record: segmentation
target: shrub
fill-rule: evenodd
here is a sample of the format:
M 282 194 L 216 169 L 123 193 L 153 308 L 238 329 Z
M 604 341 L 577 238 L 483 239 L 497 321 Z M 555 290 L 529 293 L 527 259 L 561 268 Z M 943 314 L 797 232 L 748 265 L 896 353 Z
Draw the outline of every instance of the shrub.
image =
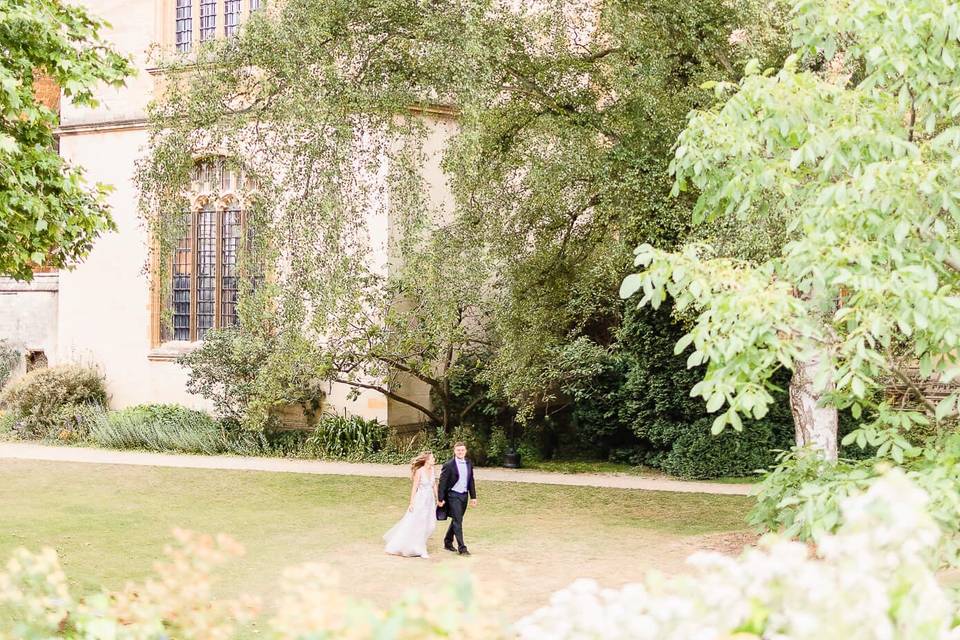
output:
M 439 429 L 430 434 L 426 443 L 426 448 L 433 452 L 437 460 L 441 462 L 452 456 L 453 452 L 453 446 L 457 441 L 462 442 L 467 446 L 468 456 L 473 463 L 478 466 L 483 466 L 488 463 L 487 446 L 487 439 L 479 431 L 468 425 L 460 425 L 451 430 L 449 434 L 445 434 Z
M 100 446 L 122 449 L 144 449 L 156 451 L 173 451 L 204 454 L 219 454 L 230 450 L 227 439 L 219 423 L 204 412 L 169 404 L 152 404 L 135 406 L 106 414 L 103 419 L 94 422 L 90 425 L 89 438 Z
M 809 450 L 795 449 L 780 455 L 777 467 L 767 474 L 758 488 L 757 500 L 748 518 L 751 524 L 761 530 L 773 530 L 801 540 L 818 542 L 825 536 L 835 533 L 842 522 L 842 503 L 848 497 L 867 490 L 880 480 L 890 465 L 888 461 L 842 459 L 835 463 L 827 461 Z M 960 435 L 950 435 L 935 447 L 926 449 L 921 456 L 908 460 L 902 468 L 909 480 L 925 491 L 929 500 L 927 511 L 943 531 L 944 564 L 960 565 Z
M 83 598 L 74 597 L 55 551 L 48 548 L 37 554 L 18 548 L 0 575 L 0 612 L 0 638 L 95 640 L 110 638 L 121 640 L 175 638 L 187 640 L 223 640 L 244 637 L 239 630 L 265 608 L 273 614 L 255 632 L 270 640 L 358 640 L 362 638 L 500 640 L 512 637 L 497 610 L 498 601 L 485 594 L 469 574 L 453 575 L 446 586 L 429 592 L 429 606 L 424 606 L 426 593 L 410 592 L 384 609 L 344 596 L 336 572 L 314 562 L 284 570 L 274 600 L 264 607 L 258 598 L 243 595 L 232 599 L 216 599 L 214 570 L 245 552 L 242 546 L 227 536 L 212 537 L 175 529 L 176 544 L 165 548 L 166 559 L 155 565 L 156 575 L 139 584 L 131 583 L 116 593 L 104 590 Z
M 308 444 L 320 457 L 350 460 L 361 460 L 385 450 L 388 440 L 388 429 L 376 420 L 369 420 L 353 415 L 322 414 L 315 429 L 308 440 Z
M 15 422 L 16 424 L 15 415 L 10 411 L 0 411 L 0 440 L 11 438 L 15 436 Z
M 19 364 L 22 356 L 19 350 L 13 347 L 8 341 L 0 339 L 0 387 L 2 387 L 9 379 L 12 374 Z
M 804 544 L 771 537 L 734 559 L 717 553 L 699 553 L 690 559 L 694 574 L 665 579 L 661 575 L 618 589 L 602 589 L 592 580 L 581 580 L 551 597 L 551 603 L 515 625 L 521 640 L 572 640 L 576 638 L 603 638 L 607 640 L 686 640 L 692 638 L 783 638 L 806 639 L 823 638 L 913 640 L 947 640 L 958 636 L 956 593 L 939 583 L 936 572 L 941 531 L 926 511 L 927 495 L 898 472 L 886 475 L 863 494 L 842 501 L 842 523 L 834 535 L 824 537 L 816 555 Z
M 785 438 L 777 430 L 778 424 L 767 421 L 759 421 L 746 425 L 742 432 L 728 430 L 718 435 L 711 434 L 712 418 L 702 418 L 685 428 L 673 430 L 675 437 L 669 448 L 655 457 L 646 458 L 647 463 L 675 476 L 694 479 L 713 478 L 721 476 L 746 476 L 767 468 L 775 458 L 777 449 L 783 447 Z
M 65 412 L 70 413 L 69 406 L 106 406 L 107 398 L 103 377 L 94 369 L 77 365 L 61 365 L 35 370 L 10 383 L 0 394 L 0 407 L 14 413 L 17 433 L 22 437 L 39 438 L 55 435 L 62 422 Z
M 216 412 L 223 418 L 233 421 L 249 430 L 264 431 L 280 427 L 278 412 L 289 405 L 301 405 L 309 420 L 315 416 L 325 396 L 323 386 L 328 382 L 324 372 L 329 369 L 316 347 L 301 336 L 291 334 L 275 335 L 267 328 L 258 327 L 255 332 L 236 329 L 210 331 L 200 348 L 182 357 L 179 362 L 188 369 L 187 390 L 213 401 Z
M 767 467 L 775 461 L 776 451 L 790 447 L 793 440 L 793 424 L 785 393 L 762 421 L 745 420 L 742 433 L 731 430 L 715 438 L 710 432 L 711 418 L 701 401 L 690 397 L 689 391 L 703 376 L 701 368 L 687 369 L 685 358 L 674 355 L 674 344 L 685 332 L 666 306 L 658 310 L 628 308 L 611 353 L 602 371 L 577 399 L 572 415 L 573 428 L 581 440 L 591 443 L 600 457 L 635 464 L 645 464 L 681 477 L 702 478 L 747 474 Z

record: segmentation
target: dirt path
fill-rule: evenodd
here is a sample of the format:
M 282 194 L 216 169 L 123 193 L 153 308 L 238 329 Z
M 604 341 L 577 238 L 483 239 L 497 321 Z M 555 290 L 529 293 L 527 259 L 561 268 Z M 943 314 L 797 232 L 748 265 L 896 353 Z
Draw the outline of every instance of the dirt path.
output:
M 106 464 L 186 468 L 265 471 L 270 472 L 379 477 L 409 477 L 409 469 L 403 465 L 395 465 L 254 457 L 185 455 L 75 447 L 50 446 L 25 443 L 0 443 L 0 458 Z M 477 480 L 644 490 L 723 495 L 750 495 L 751 484 L 727 484 L 609 474 L 568 474 L 496 468 L 477 468 L 476 473 Z

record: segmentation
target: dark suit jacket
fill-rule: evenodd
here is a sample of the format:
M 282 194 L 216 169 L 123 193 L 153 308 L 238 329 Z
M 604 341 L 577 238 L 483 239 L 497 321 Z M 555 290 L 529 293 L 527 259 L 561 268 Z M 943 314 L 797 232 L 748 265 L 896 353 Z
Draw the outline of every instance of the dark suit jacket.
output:
M 439 481 L 438 494 L 441 500 L 446 500 L 447 493 L 454 487 L 459 480 L 460 476 L 456 463 L 455 458 L 450 458 L 442 467 Z M 467 484 L 467 491 L 472 499 L 476 499 L 476 493 L 472 463 L 467 458 L 466 462 L 468 475 Z

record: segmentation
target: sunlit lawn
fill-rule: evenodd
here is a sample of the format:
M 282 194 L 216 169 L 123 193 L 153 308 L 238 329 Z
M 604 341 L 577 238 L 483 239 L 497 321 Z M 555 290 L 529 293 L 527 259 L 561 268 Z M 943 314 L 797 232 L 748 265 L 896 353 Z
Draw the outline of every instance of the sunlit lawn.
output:
M 173 527 L 232 534 L 246 546 L 249 553 L 223 571 L 219 589 L 222 594 L 249 593 L 270 597 L 283 567 L 308 561 L 323 561 L 341 572 L 345 591 L 383 604 L 414 585 L 430 590 L 440 583 L 436 568 L 471 569 L 486 583 L 498 585 L 507 592 L 509 612 L 516 616 L 545 603 L 550 593 L 580 576 L 596 577 L 611 586 L 639 578 L 647 569 L 682 570 L 682 560 L 693 550 L 717 540 L 717 533 L 742 531 L 750 498 L 508 483 L 479 483 L 480 506 L 467 512 L 465 528 L 473 559 L 458 558 L 440 549 L 441 530 L 433 536 L 431 560 L 394 558 L 383 555 L 380 536 L 403 512 L 408 490 L 406 480 L 233 471 L 201 470 L 0 460 L 0 500 L 4 515 L 0 529 L 0 557 L 6 558 L 13 548 L 52 546 L 58 551 L 76 594 L 88 592 L 102 585 L 113 588 L 148 575 Z

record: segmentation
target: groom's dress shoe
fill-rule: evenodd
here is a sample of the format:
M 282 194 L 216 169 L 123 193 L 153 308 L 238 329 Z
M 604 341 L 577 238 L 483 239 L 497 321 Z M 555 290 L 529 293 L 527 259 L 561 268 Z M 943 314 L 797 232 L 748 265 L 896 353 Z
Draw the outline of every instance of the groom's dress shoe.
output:
M 452 546 L 454 545 L 450 544 L 445 544 L 444 547 L 445 550 L 456 553 L 457 549 Z
M 467 548 L 463 547 L 459 550 L 459 554 L 463 556 L 469 556 L 471 555 Z

